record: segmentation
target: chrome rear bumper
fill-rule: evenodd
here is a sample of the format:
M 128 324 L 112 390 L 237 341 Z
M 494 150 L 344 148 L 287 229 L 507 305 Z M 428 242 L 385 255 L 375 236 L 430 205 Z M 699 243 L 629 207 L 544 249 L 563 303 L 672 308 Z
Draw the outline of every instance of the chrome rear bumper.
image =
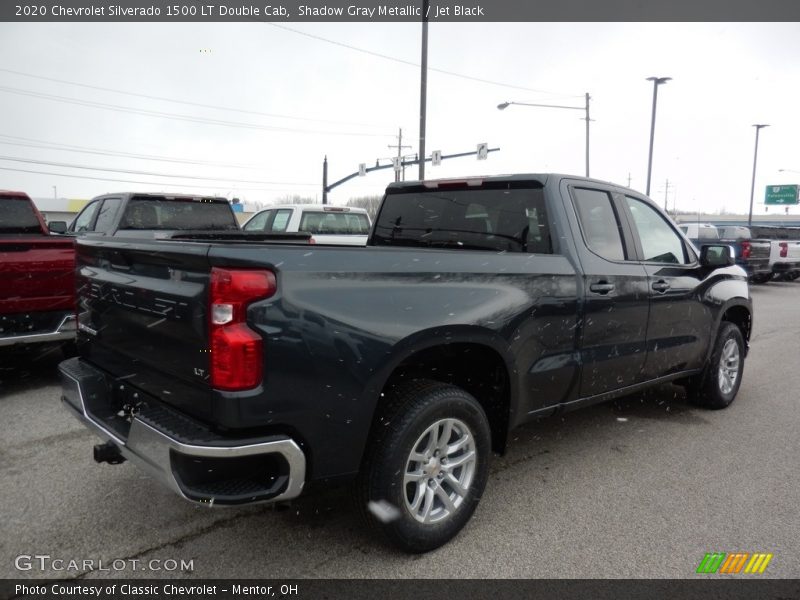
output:
M 262 440 L 242 440 L 216 438 L 207 430 L 204 442 L 188 441 L 169 431 L 169 427 L 160 428 L 153 418 L 143 414 L 129 419 L 130 426 L 127 435 L 108 425 L 109 419 L 103 419 L 94 414 L 90 405 L 102 400 L 99 396 L 105 393 L 107 376 L 77 357 L 61 363 L 59 368 L 62 376 L 62 402 L 71 412 L 99 437 L 118 446 L 122 456 L 137 465 L 187 500 L 206 505 L 228 505 L 286 500 L 298 497 L 305 483 L 306 467 L 305 455 L 296 442 L 287 436 L 271 436 Z M 265 471 L 255 476 L 263 485 L 228 477 L 233 470 L 239 473 L 263 467 Z M 204 476 L 206 471 L 215 471 L 214 476 L 219 478 L 219 482 L 197 481 L 197 475 Z

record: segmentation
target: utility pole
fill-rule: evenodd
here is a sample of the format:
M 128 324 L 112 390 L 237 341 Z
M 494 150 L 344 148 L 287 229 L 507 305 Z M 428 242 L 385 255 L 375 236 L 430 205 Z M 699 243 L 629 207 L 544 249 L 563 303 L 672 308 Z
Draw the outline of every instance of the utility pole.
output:
M 657 98 L 658 86 L 671 80 L 671 77 L 649 77 L 647 81 L 653 81 L 653 89 L 652 110 L 650 136 L 648 160 L 647 179 L 645 195 L 650 196 L 650 190 L 654 137 L 656 116 Z
M 627 187 L 630 188 L 631 184 L 631 175 L 629 171 L 627 179 Z
M 668 179 L 666 179 L 665 186 L 665 211 L 668 212 L 668 194 L 670 186 L 670 183 Z
M 398 141 L 397 145 L 388 145 L 389 148 L 397 148 L 397 154 L 398 162 L 402 164 L 403 162 L 402 149 L 407 148 L 412 148 L 408 145 L 402 145 L 402 128 L 400 128 L 398 135 Z M 395 180 L 396 182 L 400 181 L 400 172 L 395 170 Z M 405 169 L 403 165 L 403 173 Z M 403 181 L 405 178 L 403 175 Z
M 325 155 L 323 165 L 323 186 L 322 203 L 323 205 L 327 204 L 328 180 L 328 166 L 327 155 Z
M 764 128 L 770 126 L 767 124 L 755 124 L 752 126 L 756 129 L 754 154 L 753 167 L 753 171 L 751 183 L 750 202 L 748 220 L 748 228 L 752 226 L 753 200 L 754 200 L 754 189 L 756 174 L 757 161 L 759 138 L 759 132 L 761 128 Z
M 586 124 L 585 163 L 585 167 L 586 177 L 589 177 L 590 171 L 590 146 L 589 142 L 590 136 L 590 95 L 587 91 L 585 94 L 585 118 Z

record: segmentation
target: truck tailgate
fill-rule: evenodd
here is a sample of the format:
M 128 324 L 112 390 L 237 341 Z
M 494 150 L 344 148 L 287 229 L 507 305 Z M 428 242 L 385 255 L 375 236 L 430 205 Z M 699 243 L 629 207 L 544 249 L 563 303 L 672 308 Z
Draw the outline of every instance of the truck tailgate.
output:
M 27 235 L 0 236 L 0 315 L 23 312 L 69 310 L 74 307 L 74 252 L 72 239 L 66 239 L 37 234 Z
M 210 416 L 210 401 L 207 304 L 210 267 L 207 260 L 208 244 L 139 240 L 122 243 L 83 239 L 77 243 L 77 278 L 80 316 L 79 329 L 79 349 L 81 356 L 108 373 L 117 380 L 115 394 L 134 405 L 136 398 L 124 397 L 142 391 L 201 418 Z

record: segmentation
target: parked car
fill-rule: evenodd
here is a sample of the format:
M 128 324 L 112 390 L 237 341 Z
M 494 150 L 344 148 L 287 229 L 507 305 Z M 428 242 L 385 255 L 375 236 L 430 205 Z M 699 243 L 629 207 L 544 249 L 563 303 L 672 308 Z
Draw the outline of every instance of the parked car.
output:
M 50 234 L 41 215 L 25 192 L 0 191 L 0 348 L 33 344 L 54 343 L 68 345 L 74 340 L 76 328 L 75 309 L 74 257 L 73 241 Z
M 745 271 L 735 264 L 729 245 L 714 243 L 695 249 L 657 205 L 634 190 L 587 178 L 548 174 L 394 183 L 388 187 L 366 248 L 260 243 L 231 243 L 211 237 L 191 240 L 78 240 L 81 299 L 79 357 L 61 363 L 64 405 L 106 443 L 95 446 L 95 460 L 114 463 L 129 459 L 190 501 L 211 506 L 292 499 L 308 488 L 351 480 L 365 518 L 399 547 L 412 552 L 430 551 L 451 539 L 468 522 L 488 482 L 490 453 L 504 451 L 510 430 L 526 422 L 675 381 L 687 387 L 689 400 L 706 409 L 730 406 L 739 391 L 752 324 L 752 306 Z
M 144 235 L 155 237 L 168 237 L 172 232 L 188 230 L 219 231 L 239 231 L 239 226 L 229 202 L 226 198 L 180 195 L 146 194 L 128 192 L 102 195 L 91 200 L 66 228 L 62 222 L 51 223 L 51 227 L 56 226 L 70 235 L 95 237 L 102 236 L 140 237 Z
M 311 204 L 306 205 L 281 205 L 269 207 L 253 215 L 243 226 L 243 231 L 254 231 L 270 233 L 305 232 L 312 234 L 311 243 L 324 244 L 366 246 L 371 224 L 367 211 L 361 208 Z
M 679 225 L 681 229 L 697 247 L 710 241 L 717 241 L 730 245 L 734 252 L 736 263 L 742 267 L 748 274 L 749 280 L 755 283 L 764 283 L 773 277 L 769 259 L 770 253 L 770 245 L 769 240 L 759 239 L 753 239 L 750 231 L 747 227 L 737 226 L 717 226 L 706 223 L 686 223 Z

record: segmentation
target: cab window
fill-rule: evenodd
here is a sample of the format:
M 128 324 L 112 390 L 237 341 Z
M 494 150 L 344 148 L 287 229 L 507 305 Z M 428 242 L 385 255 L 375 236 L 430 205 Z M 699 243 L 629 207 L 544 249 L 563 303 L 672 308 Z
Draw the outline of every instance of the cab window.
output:
M 93 230 L 92 225 L 95 216 L 100 205 L 100 201 L 93 201 L 83 209 L 73 222 L 70 230 L 78 233 Z
M 652 206 L 641 200 L 627 196 L 625 198 L 633 219 L 633 225 L 638 231 L 645 261 L 678 264 L 688 264 L 688 260 L 685 247 L 682 240 L 661 214 L 656 211 Z

